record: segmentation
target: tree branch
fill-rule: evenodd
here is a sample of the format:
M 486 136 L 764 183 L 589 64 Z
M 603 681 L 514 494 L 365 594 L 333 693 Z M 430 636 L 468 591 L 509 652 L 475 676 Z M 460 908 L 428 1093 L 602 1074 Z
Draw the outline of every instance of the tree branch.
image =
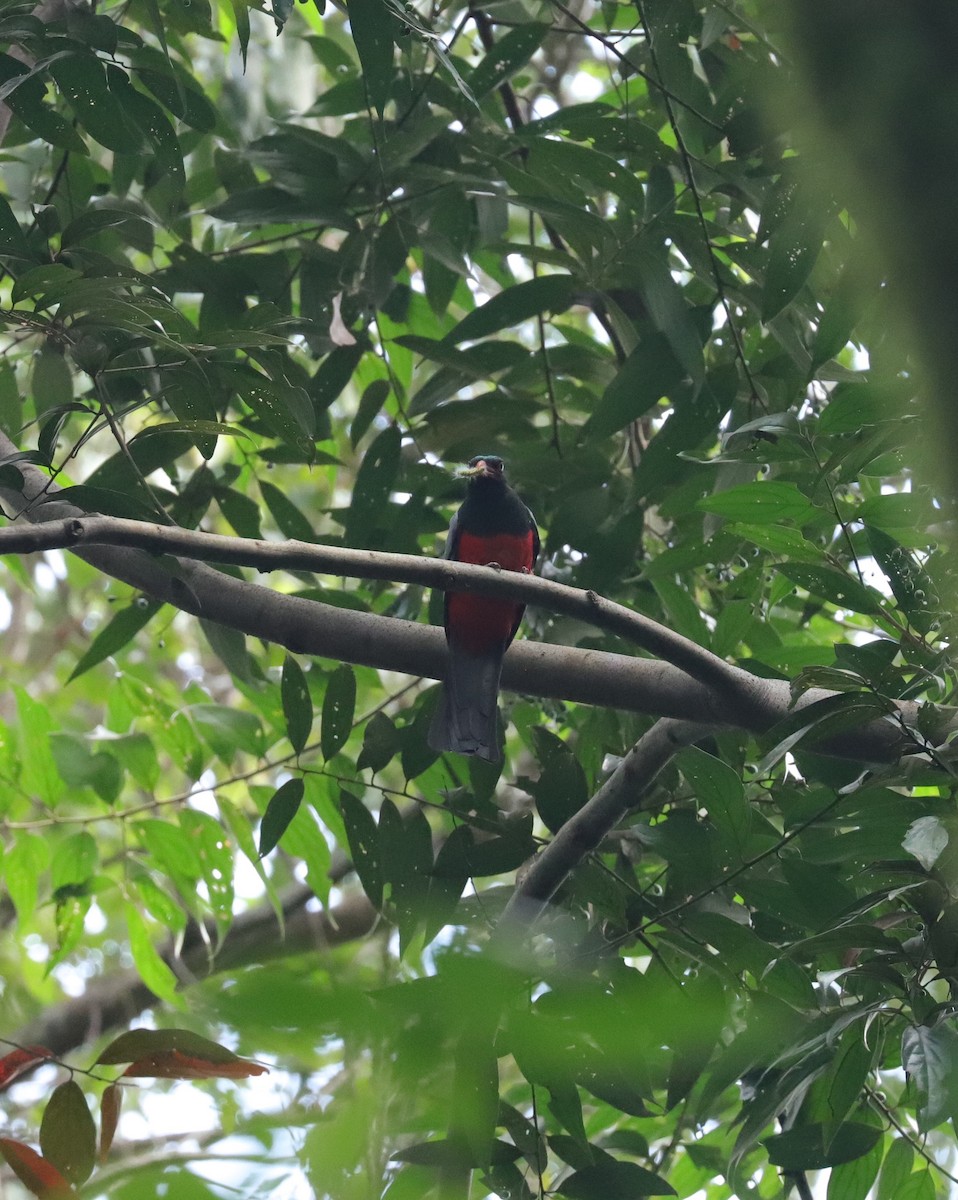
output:
M 657 722 L 639 739 L 609 778 L 588 802 L 562 825 L 552 841 L 536 857 L 516 888 L 496 929 L 496 939 L 513 937 L 533 922 L 576 866 L 598 846 L 618 821 L 629 811 L 638 807 L 653 780 L 679 750 L 713 733 L 713 728 L 696 723 L 664 719 Z
M 762 733 L 791 712 L 831 694 L 812 688 L 793 703 L 788 682 L 762 679 L 728 663 L 649 618 L 594 594 L 535 577 L 442 560 L 300 543 L 268 543 L 85 514 L 66 502 L 45 498 L 57 488 L 35 466 L 18 463 L 24 482 L 21 491 L 0 485 L 0 502 L 31 525 L 0 530 L 0 553 L 31 552 L 63 545 L 103 572 L 184 611 L 286 647 L 290 651 L 438 679 L 444 676 L 446 644 L 440 629 L 346 609 L 272 591 L 185 558 L 210 556 L 235 564 L 422 583 L 444 589 L 469 589 L 485 595 L 513 598 L 585 620 L 629 639 L 671 661 L 662 663 L 598 651 L 520 641 L 511 647 L 504 661 L 502 687 L 515 691 Z M 894 761 L 912 744 L 899 722 L 881 718 L 828 741 L 827 752 L 867 761 Z M 916 721 L 918 705 L 899 701 L 898 712 L 905 726 Z M 0 432 L 0 455 L 17 453 L 14 444 Z M 127 546 L 93 540 L 98 537 L 127 538 Z M 155 556 L 175 549 L 181 558 Z

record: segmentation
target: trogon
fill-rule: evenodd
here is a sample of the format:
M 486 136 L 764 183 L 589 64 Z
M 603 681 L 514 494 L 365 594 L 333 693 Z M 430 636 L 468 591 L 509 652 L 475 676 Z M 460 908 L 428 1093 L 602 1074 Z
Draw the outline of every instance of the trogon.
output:
M 461 592 L 445 593 L 444 623 L 448 647 L 448 659 L 441 701 L 430 728 L 428 743 L 435 750 L 477 755 L 494 763 L 501 760 L 497 723 L 497 699 L 503 657 L 518 628 L 524 609 L 524 604 Z M 535 517 L 505 480 L 503 459 L 493 455 L 476 455 L 459 474 L 469 480 L 466 499 L 451 522 L 443 557 L 453 560 L 484 565 L 497 565 L 506 570 L 531 572 L 538 556 L 540 543 Z

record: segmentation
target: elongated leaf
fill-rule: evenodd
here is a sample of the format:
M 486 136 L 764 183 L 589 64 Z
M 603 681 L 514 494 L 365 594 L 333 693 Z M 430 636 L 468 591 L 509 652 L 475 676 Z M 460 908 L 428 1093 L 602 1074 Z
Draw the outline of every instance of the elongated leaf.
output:
M 512 29 L 494 45 L 468 78 L 468 85 L 474 97 L 479 101 L 528 63 L 550 29 L 549 25 L 536 22 L 531 22 Z
M 138 908 L 132 904 L 126 904 L 125 911 L 130 949 L 134 964 L 146 986 L 161 999 L 175 1007 L 180 1007 L 182 1003 L 177 994 L 177 979 L 173 972 L 157 951 L 147 924 Z
M 573 276 L 558 274 L 546 275 L 511 286 L 500 292 L 464 318 L 446 337 L 446 342 L 455 343 L 487 336 L 502 329 L 512 327 L 540 314 L 562 312 L 574 302 L 577 284 Z
M 556 1189 L 559 1194 L 573 1200 L 627 1200 L 647 1196 L 676 1196 L 676 1191 L 665 1179 L 633 1163 L 621 1162 L 602 1162 L 578 1171 L 559 1183 Z
M 122 1087 L 115 1083 L 107 1086 L 102 1095 L 100 1107 L 100 1131 L 98 1157 L 101 1163 L 106 1161 L 113 1142 L 119 1118 L 122 1102 Z
M 48 1161 L 26 1144 L 7 1138 L 0 1138 L 0 1154 L 26 1189 L 41 1200 L 59 1200 L 76 1195 L 75 1190 L 53 1164 Z
M 369 545 L 370 539 L 395 482 L 400 465 L 401 435 L 397 426 L 390 426 L 379 434 L 366 453 L 357 475 L 351 502 L 345 521 L 344 540 L 347 545 L 358 546 Z
M 340 806 L 349 844 L 350 855 L 368 898 L 377 909 L 382 905 L 384 876 L 376 824 L 371 814 L 364 804 L 350 793 L 343 790 L 340 795 Z
M 769 258 L 766 270 L 762 301 L 762 319 L 768 321 L 778 314 L 798 293 L 812 272 L 823 245 L 825 224 L 825 216 L 818 205 L 797 205 L 772 236 L 769 247 Z
M 866 1200 L 881 1165 L 884 1148 L 883 1142 L 879 1139 L 867 1153 L 859 1158 L 832 1168 L 829 1178 L 826 1200 Z
M 394 20 L 385 0 L 348 0 L 348 14 L 350 26 L 363 71 L 363 77 L 370 102 L 381 118 L 392 89 L 394 41 Z
M 286 725 L 287 735 L 295 751 L 300 754 L 308 740 L 313 718 L 312 701 L 305 675 L 298 662 L 288 654 L 284 661 L 281 680 L 281 698 Z
M 323 702 L 321 728 L 321 747 L 324 759 L 328 760 L 344 746 L 350 735 L 355 711 L 356 691 L 356 681 L 354 672 L 348 664 L 342 664 L 331 675 L 327 684 Z
M 653 334 L 642 341 L 629 356 L 605 391 L 585 427 L 587 435 L 594 438 L 605 437 L 617 432 L 644 415 L 681 383 L 685 374 L 664 334 Z
M 915 1155 L 914 1147 L 909 1139 L 902 1137 L 894 1138 L 882 1165 L 877 1191 L 877 1200 L 897 1200 L 901 1193 L 901 1189 L 911 1173 Z
M 187 1056 L 225 1064 L 236 1061 L 239 1057 L 223 1046 L 190 1030 L 174 1028 L 155 1029 L 137 1028 L 128 1031 L 114 1039 L 101 1053 L 96 1060 L 97 1064 L 110 1065 L 129 1063 L 151 1055 L 176 1050 Z
M 259 857 L 263 858 L 275 848 L 298 812 L 304 793 L 304 785 L 302 779 L 294 778 L 283 783 L 270 799 L 260 827 L 259 850 Z
M 764 1140 L 771 1162 L 786 1171 L 820 1170 L 859 1158 L 869 1152 L 882 1135 L 881 1129 L 855 1122 L 846 1122 L 840 1126 L 829 1142 L 826 1126 L 819 1124 L 804 1125 Z
M 16 1049 L 0 1058 L 0 1090 L 4 1090 L 18 1078 L 32 1070 L 41 1063 L 53 1057 L 52 1052 L 41 1046 L 34 1045 Z
M 269 1069 L 263 1065 L 239 1058 L 226 1061 L 205 1058 L 199 1055 L 187 1054 L 177 1049 L 157 1052 L 134 1061 L 123 1073 L 124 1077 L 133 1078 L 207 1079 L 216 1078 L 241 1079 L 267 1074 Z
M 787 520 L 800 523 L 813 519 L 816 509 L 794 483 L 775 480 L 744 484 L 717 492 L 698 501 L 696 508 L 732 520 L 746 522 L 752 525 L 773 524 Z

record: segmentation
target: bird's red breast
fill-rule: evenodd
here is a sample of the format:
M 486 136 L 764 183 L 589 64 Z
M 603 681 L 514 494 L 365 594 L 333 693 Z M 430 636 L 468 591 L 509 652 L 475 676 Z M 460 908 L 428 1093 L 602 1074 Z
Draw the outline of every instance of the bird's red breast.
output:
M 447 601 L 447 627 L 457 646 L 469 654 L 480 655 L 505 646 L 512 640 L 521 618 L 524 606 L 511 601 L 503 601 L 462 592 L 449 595 Z M 531 529 L 522 535 L 508 534 L 478 535 L 462 530 L 458 537 L 455 556 L 457 560 L 482 565 L 497 563 L 505 570 L 531 571 L 535 558 L 534 534 Z

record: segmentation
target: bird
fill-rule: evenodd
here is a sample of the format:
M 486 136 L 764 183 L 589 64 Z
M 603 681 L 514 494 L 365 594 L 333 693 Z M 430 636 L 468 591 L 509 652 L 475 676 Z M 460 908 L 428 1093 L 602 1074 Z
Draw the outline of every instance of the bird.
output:
M 502 761 L 497 724 L 497 700 L 503 656 L 518 630 L 525 606 L 512 600 L 496 599 L 465 592 L 446 592 L 444 600 L 444 623 L 448 653 L 441 700 L 434 715 L 428 737 L 431 749 L 475 755 L 494 763 Z M 504 461 L 497 455 L 481 454 L 472 458 L 458 474 L 469 480 L 466 499 L 451 522 L 443 557 L 456 561 L 495 566 L 512 571 L 531 573 L 539 554 L 540 540 L 535 517 L 506 481 Z

